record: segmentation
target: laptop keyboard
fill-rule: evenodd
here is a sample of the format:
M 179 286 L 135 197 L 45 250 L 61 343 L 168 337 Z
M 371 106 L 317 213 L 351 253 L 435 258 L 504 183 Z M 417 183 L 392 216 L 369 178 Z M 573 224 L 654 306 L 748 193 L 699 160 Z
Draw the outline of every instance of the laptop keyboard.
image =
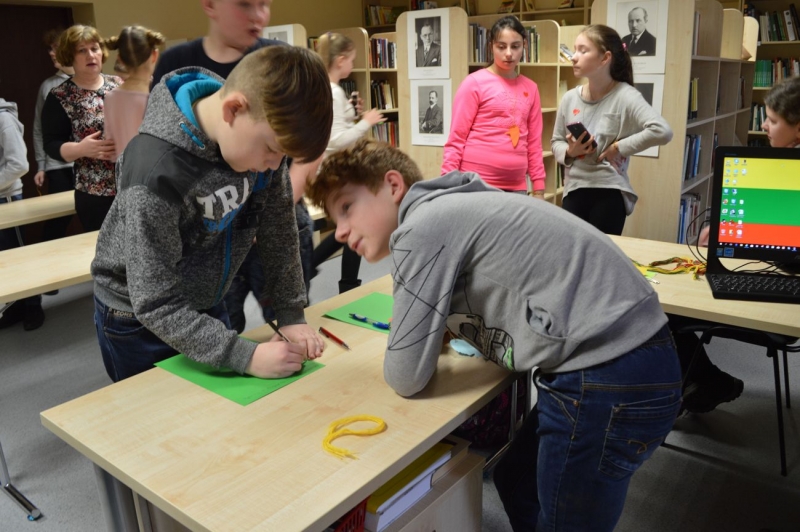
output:
M 800 303 L 800 277 L 756 274 L 707 274 L 708 281 L 711 287 L 714 297 L 718 299 L 730 299 L 790 303 Z

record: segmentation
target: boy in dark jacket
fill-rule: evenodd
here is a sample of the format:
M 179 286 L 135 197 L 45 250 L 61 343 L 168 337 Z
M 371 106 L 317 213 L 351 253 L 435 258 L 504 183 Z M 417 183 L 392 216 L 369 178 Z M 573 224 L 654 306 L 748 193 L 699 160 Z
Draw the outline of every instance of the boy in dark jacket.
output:
M 300 263 L 291 184 L 284 176 L 287 154 L 302 162 L 317 159 L 326 147 L 332 120 L 332 100 L 327 72 L 316 54 L 296 47 L 273 46 L 256 51 L 244 57 L 225 82 L 202 68 L 184 68 L 166 76 L 152 92 L 140 134 L 131 141 L 118 163 L 118 195 L 98 237 L 97 253 L 92 265 L 95 289 L 97 332 L 107 371 L 114 382 L 152 368 L 154 363 L 181 352 L 194 360 L 265 378 L 285 377 L 299 370 L 305 357 L 320 357 L 324 342 L 304 321 L 305 291 Z M 267 275 L 267 289 L 273 301 L 279 326 L 292 343 L 253 344 L 225 328 L 227 318 L 222 297 L 255 239 Z

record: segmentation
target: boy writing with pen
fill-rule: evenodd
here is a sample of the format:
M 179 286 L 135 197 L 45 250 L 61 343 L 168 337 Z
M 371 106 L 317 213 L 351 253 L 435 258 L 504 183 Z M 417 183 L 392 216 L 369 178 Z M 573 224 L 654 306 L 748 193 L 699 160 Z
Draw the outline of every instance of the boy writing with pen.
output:
M 326 69 L 315 53 L 297 47 L 271 46 L 246 55 L 225 81 L 200 67 L 183 68 L 165 76 L 153 90 L 139 135 L 131 141 L 117 164 L 118 194 L 99 234 L 96 253 L 91 270 L 95 284 L 95 321 L 104 364 L 114 382 L 150 369 L 157 362 L 181 352 L 197 361 L 264 378 L 282 378 L 300 370 L 304 359 L 321 356 L 324 340 L 304 322 L 305 291 L 298 249 L 298 235 L 290 181 L 285 177 L 286 154 L 301 162 L 316 160 L 325 151 L 332 120 L 332 98 Z M 229 328 L 223 296 L 255 239 L 266 272 L 268 292 L 273 302 L 282 335 L 290 341 L 256 344 L 241 338 Z
M 670 431 L 681 404 L 681 372 L 664 313 L 651 286 L 613 242 L 588 223 L 546 202 L 507 194 L 484 183 L 475 173 L 455 171 L 425 182 L 416 164 L 405 153 L 384 143 L 364 140 L 327 158 L 306 195 L 336 222 L 336 237 L 371 263 L 392 255 L 393 296 L 392 322 L 384 362 L 384 379 L 399 395 L 412 396 L 423 390 L 435 373 L 445 331 L 472 344 L 486 358 L 512 371 L 524 372 L 538 367 L 534 376 L 539 401 L 495 470 L 495 483 L 514 530 L 575 530 L 612 531 L 621 513 L 631 475 L 650 456 Z

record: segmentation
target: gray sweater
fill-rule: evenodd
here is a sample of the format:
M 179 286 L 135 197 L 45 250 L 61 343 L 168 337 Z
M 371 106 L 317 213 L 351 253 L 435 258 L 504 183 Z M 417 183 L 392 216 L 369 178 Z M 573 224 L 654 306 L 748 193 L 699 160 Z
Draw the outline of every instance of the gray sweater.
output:
M 234 171 L 222 158 L 219 147 L 197 125 L 191 106 L 199 98 L 215 93 L 222 85 L 222 79 L 201 68 L 184 68 L 166 75 L 152 92 L 141 128 L 120 157 L 117 169 L 118 193 L 100 231 L 92 269 L 96 297 L 113 309 L 134 313 L 137 319 L 164 342 L 193 359 L 216 367 L 223 366 L 243 373 L 257 345 L 238 337 L 235 331 L 226 329 L 222 322 L 199 312 L 219 303 L 257 236 L 257 248 L 266 271 L 266 296 L 271 298 L 280 326 L 304 323 L 305 289 L 300 262 L 297 225 L 286 159 L 278 170 L 264 174 Z
M 672 131 L 668 124 L 644 99 L 639 90 L 621 81 L 606 96 L 595 102 L 590 102 L 581 97 L 581 85 L 565 93 L 559 105 L 551 145 L 556 161 L 566 166 L 564 196 L 577 189 L 584 188 L 608 188 L 622 190 L 627 214 L 631 213 L 638 198 L 631 186 L 627 171 L 631 156 L 653 146 L 667 144 L 672 138 Z M 596 152 L 581 159 L 567 157 L 566 124 L 581 121 L 598 144 Z M 606 160 L 598 164 L 597 157 L 617 140 L 620 152 L 626 159 L 619 172 Z
M 619 357 L 650 339 L 667 321 L 654 290 L 619 248 L 598 230 L 574 216 L 546 202 L 502 192 L 485 184 L 475 173 L 452 172 L 440 178 L 414 184 L 400 205 L 398 229 L 391 235 L 390 246 L 393 261 L 394 297 L 392 328 L 385 357 L 385 381 L 402 396 L 414 395 L 425 387 L 436 369 L 445 329 L 476 347 L 488 359 L 512 371 L 525 371 L 537 366 L 546 372 L 565 372 L 590 367 Z
M 0 196 L 10 196 L 22 193 L 22 182 L 20 178 L 28 172 L 29 166 L 27 159 L 27 150 L 23 138 L 24 127 L 18 119 L 17 104 L 0 98 Z
M 40 86 L 36 101 L 33 131 L 33 137 L 34 149 L 37 165 L 37 171 L 46 171 L 72 167 L 74 163 L 69 163 L 49 157 L 44 150 L 41 117 L 45 101 L 51 90 L 70 78 L 70 76 L 64 73 L 59 70 L 52 76 L 46 79 Z

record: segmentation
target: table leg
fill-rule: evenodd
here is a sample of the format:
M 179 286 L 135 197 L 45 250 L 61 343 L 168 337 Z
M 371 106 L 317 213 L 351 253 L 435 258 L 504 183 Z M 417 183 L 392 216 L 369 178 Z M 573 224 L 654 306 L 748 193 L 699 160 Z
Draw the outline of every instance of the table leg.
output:
M 106 530 L 117 532 L 136 532 L 140 530 L 134 503 L 134 494 L 132 490 L 97 465 L 93 465 L 95 470 L 102 511 L 106 522 Z
M 41 511 L 11 484 L 10 477 L 2 448 L 0 444 L 0 482 L 5 493 L 21 507 L 28 515 L 28 520 L 33 521 L 41 517 Z

